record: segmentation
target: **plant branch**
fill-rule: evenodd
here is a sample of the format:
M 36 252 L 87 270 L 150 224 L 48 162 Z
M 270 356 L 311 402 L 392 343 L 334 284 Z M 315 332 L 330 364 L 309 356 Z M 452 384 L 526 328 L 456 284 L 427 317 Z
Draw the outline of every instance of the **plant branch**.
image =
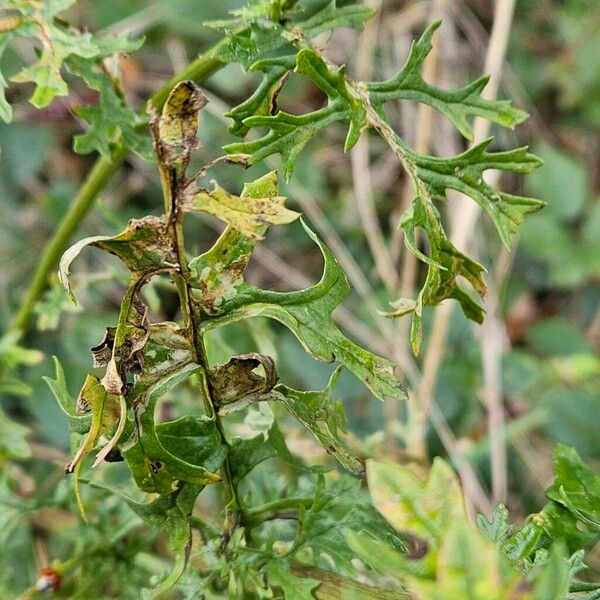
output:
M 48 279 L 62 254 L 68 246 L 70 238 L 77 230 L 99 194 L 105 187 L 110 179 L 118 170 L 126 158 L 128 149 L 117 139 L 111 158 L 100 156 L 81 186 L 68 211 L 41 253 L 41 258 L 18 311 L 9 326 L 9 330 L 25 330 L 30 324 L 36 304 L 47 285 Z M 156 92 L 149 101 L 156 110 L 162 108 L 170 91 L 176 83 L 188 79 L 201 83 L 225 64 L 218 57 L 219 48 L 224 42 L 220 41 L 195 60 L 185 69 L 175 75 Z

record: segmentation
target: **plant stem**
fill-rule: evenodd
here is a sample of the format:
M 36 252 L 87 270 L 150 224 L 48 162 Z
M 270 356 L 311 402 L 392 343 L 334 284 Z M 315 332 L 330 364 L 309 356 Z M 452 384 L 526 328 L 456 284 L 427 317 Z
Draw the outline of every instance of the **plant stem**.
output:
M 259 524 L 267 520 L 279 511 L 287 509 L 291 509 L 310 508 L 314 501 L 313 497 L 303 497 L 295 498 L 285 498 L 267 503 L 261 506 L 250 508 L 245 511 L 246 524 L 253 525 Z
M 89 211 L 98 195 L 107 184 L 110 179 L 118 170 L 127 156 L 128 150 L 118 138 L 111 157 L 100 156 L 82 184 L 69 209 L 42 252 L 40 260 L 19 309 L 9 326 L 9 330 L 25 330 L 30 324 L 35 305 L 46 287 L 49 276 L 62 254 L 68 246 L 69 241 Z M 226 64 L 218 57 L 220 48 L 226 40 L 221 40 L 166 83 L 152 97 L 149 102 L 157 109 L 161 109 L 173 86 L 180 81 L 188 79 L 200 83 Z

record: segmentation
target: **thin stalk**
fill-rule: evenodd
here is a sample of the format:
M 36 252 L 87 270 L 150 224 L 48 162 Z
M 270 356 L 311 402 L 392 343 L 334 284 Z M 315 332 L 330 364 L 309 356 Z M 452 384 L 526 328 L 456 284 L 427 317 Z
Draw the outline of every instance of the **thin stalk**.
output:
M 41 257 L 28 288 L 17 312 L 9 326 L 9 330 L 25 330 L 30 324 L 36 304 L 47 285 L 48 279 L 62 254 L 68 246 L 70 240 L 91 208 L 100 192 L 105 188 L 109 180 L 118 170 L 126 158 L 128 150 L 118 138 L 111 157 L 100 156 L 83 182 L 68 211 L 41 253 Z M 223 40 L 221 40 L 182 71 L 176 74 L 153 95 L 150 102 L 157 111 L 161 109 L 174 85 L 180 81 L 188 79 L 200 83 L 225 65 L 218 56 Z
M 285 498 L 267 503 L 261 506 L 250 508 L 245 511 L 245 522 L 250 525 L 256 525 L 268 520 L 283 510 L 310 508 L 314 502 L 314 498 L 310 497 L 293 498 Z

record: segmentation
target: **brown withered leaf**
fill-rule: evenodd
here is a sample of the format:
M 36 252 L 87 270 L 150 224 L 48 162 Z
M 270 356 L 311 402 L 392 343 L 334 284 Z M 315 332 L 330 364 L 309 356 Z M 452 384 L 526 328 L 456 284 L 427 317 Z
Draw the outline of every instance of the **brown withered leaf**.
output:
M 70 295 L 72 300 L 77 303 L 68 279 L 71 264 L 85 246 L 94 246 L 118 257 L 132 274 L 136 274 L 140 278 L 147 278 L 156 272 L 175 271 L 178 267 L 177 254 L 172 232 L 166 217 L 148 216 L 143 218 L 130 220 L 126 229 L 115 236 L 96 236 L 83 239 L 72 246 L 63 254 L 59 266 L 59 279 Z
M 172 89 L 160 115 L 153 109 L 149 109 L 151 116 L 151 128 L 154 140 L 155 151 L 162 167 L 167 169 L 176 168 L 179 172 L 184 171 L 187 166 L 191 152 L 200 145 L 197 137 L 198 125 L 198 113 L 208 101 L 202 91 L 191 81 L 181 81 Z
M 250 401 L 270 392 L 278 381 L 278 377 L 273 360 L 270 356 L 254 353 L 249 353 L 242 355 L 234 356 L 226 363 L 217 367 L 209 372 L 209 379 L 214 398 L 220 405 L 228 404 L 243 399 Z M 254 372 L 260 366 L 264 367 L 265 377 Z

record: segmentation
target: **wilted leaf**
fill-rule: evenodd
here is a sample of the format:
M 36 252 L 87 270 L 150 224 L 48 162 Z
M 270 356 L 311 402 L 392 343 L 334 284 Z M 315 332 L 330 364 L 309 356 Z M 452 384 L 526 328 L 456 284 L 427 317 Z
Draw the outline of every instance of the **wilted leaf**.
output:
M 234 356 L 226 364 L 218 366 L 209 373 L 209 378 L 215 401 L 221 406 L 230 404 L 240 400 L 250 403 L 271 391 L 279 379 L 273 361 L 271 357 L 255 353 L 250 353 L 244 355 Z M 265 372 L 265 377 L 253 372 L 261 365 Z
M 157 272 L 172 271 L 177 270 L 177 257 L 166 219 L 162 217 L 150 216 L 140 219 L 132 219 L 125 230 L 116 236 L 97 236 L 83 239 L 72 246 L 64 253 L 60 261 L 59 270 L 59 279 L 76 303 L 75 297 L 71 289 L 68 276 L 71 264 L 85 246 L 94 246 L 118 257 L 130 271 L 140 279 Z
M 89 373 L 80 392 L 77 402 L 78 406 L 84 407 L 86 412 L 91 412 L 91 420 L 89 428 L 81 445 L 65 469 L 67 473 L 73 473 L 73 482 L 77 501 L 81 514 L 85 519 L 85 512 L 79 490 L 79 477 L 83 460 L 94 448 L 98 443 L 101 437 L 117 431 L 124 426 L 125 412 L 124 400 L 121 396 L 107 393 L 100 381 L 94 376 Z

